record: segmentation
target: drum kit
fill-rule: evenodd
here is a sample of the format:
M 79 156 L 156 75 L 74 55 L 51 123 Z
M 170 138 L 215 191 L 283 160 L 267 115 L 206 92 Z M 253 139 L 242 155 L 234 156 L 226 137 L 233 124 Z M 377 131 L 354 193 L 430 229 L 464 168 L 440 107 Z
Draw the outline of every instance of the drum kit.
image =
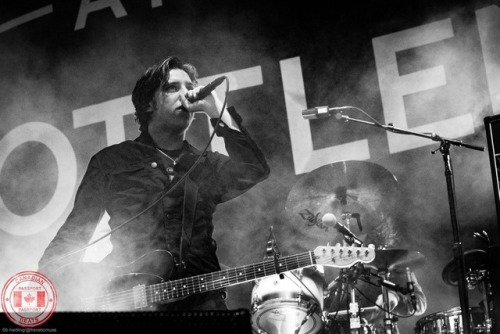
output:
M 470 333 L 492 333 L 492 319 L 491 315 L 492 309 L 491 290 L 491 286 L 489 278 L 489 271 L 487 268 L 487 253 L 483 250 L 479 249 L 475 249 L 464 252 L 464 257 L 467 270 L 466 279 L 469 291 L 478 288 L 482 294 L 482 305 L 478 307 L 474 307 L 470 308 L 470 322 L 473 328 Z M 463 333 L 463 324 L 462 313 L 460 307 L 456 307 L 447 311 L 435 313 L 422 318 L 417 322 L 415 330 L 416 334 L 439 333 Z M 451 260 L 445 267 L 442 273 L 442 277 L 444 282 L 450 285 L 458 286 L 458 270 L 454 260 Z
M 316 246 L 334 243 L 352 247 L 369 245 L 375 248 L 375 259 L 369 263 L 357 263 L 348 268 L 334 269 L 315 266 L 287 272 L 257 280 L 253 284 L 251 303 L 251 319 L 253 332 L 257 334 L 338 334 L 398 333 L 397 325 L 398 317 L 413 317 L 418 307 L 415 301 L 415 289 L 409 269 L 423 265 L 426 259 L 420 252 L 394 247 L 397 236 L 391 214 L 398 200 L 396 178 L 388 170 L 374 163 L 358 161 L 340 161 L 317 168 L 305 175 L 293 186 L 288 196 L 285 208 L 287 223 L 287 232 L 292 233 L 282 241 L 286 247 L 292 249 L 312 249 Z M 485 253 L 477 249 L 466 253 L 469 289 L 479 286 L 484 295 L 485 307 L 470 309 L 474 333 L 491 333 L 488 271 L 485 267 Z M 414 330 L 415 334 L 428 334 L 432 333 L 463 334 L 460 307 L 444 312 L 428 315 L 417 321 Z M 408 314 L 391 313 L 390 292 L 404 296 L 409 304 Z M 453 260 L 443 269 L 442 278 L 446 284 L 457 285 L 457 269 Z M 270 258 L 281 256 L 271 229 L 266 256 Z M 376 290 L 381 302 L 366 296 L 363 290 L 364 285 Z M 390 281 L 393 277 L 404 277 L 406 284 L 402 286 Z

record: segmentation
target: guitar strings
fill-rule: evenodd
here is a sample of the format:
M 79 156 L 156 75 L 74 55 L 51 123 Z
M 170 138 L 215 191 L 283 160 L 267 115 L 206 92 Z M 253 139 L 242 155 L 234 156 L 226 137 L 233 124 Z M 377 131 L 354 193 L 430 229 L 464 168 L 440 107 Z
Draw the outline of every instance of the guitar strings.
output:
M 263 277 L 269 276 L 277 273 L 274 261 L 270 260 L 257 264 L 253 264 L 221 271 L 214 272 L 192 277 L 188 277 L 173 281 L 168 281 L 151 285 L 145 287 L 144 292 L 147 305 L 160 301 L 171 299 L 180 298 L 193 293 L 210 291 L 227 286 L 245 282 Z M 102 296 L 90 297 L 82 299 L 83 304 L 88 307 L 92 306 L 100 310 L 110 310 L 118 305 L 134 304 L 135 300 L 134 295 L 134 290 L 131 289 L 112 293 Z M 289 271 L 288 266 L 295 265 L 294 269 L 308 265 L 314 265 L 313 256 L 312 252 L 305 253 L 278 259 L 278 264 L 284 266 L 283 272 Z M 307 262 L 300 263 L 307 260 Z
M 233 276 L 226 277 L 222 274 L 226 273 L 230 275 L 230 271 L 238 272 L 238 267 L 227 271 L 217 272 L 201 275 L 205 277 L 212 276 L 210 287 L 203 287 L 208 284 L 198 282 L 194 282 L 192 277 L 185 278 L 177 281 L 160 283 L 153 286 L 171 287 L 168 289 L 163 288 L 155 289 L 151 286 L 145 287 L 145 294 L 148 301 L 154 302 L 163 300 L 183 297 L 185 294 L 208 291 L 223 287 L 221 285 L 227 282 L 226 284 L 237 283 L 241 280 Z M 96 305 L 100 308 L 109 309 L 109 306 L 120 304 L 128 304 L 134 300 L 134 295 L 133 290 L 128 290 L 114 293 L 104 296 L 94 298 L 94 300 L 102 300 L 100 304 L 94 303 Z M 260 265 L 266 276 L 268 271 L 274 274 L 276 273 L 273 261 Z M 251 279 L 260 278 L 255 273 Z M 242 281 L 248 281 L 248 275 L 244 275 L 247 277 Z M 213 278 L 213 276 L 219 275 L 221 277 Z M 169 298 L 164 298 L 166 294 Z M 86 301 L 88 306 L 90 304 Z M 309 261 L 307 264 L 311 264 Z
M 258 264 L 253 264 L 221 271 L 204 274 L 192 277 L 188 277 L 173 281 L 168 281 L 151 285 L 144 288 L 144 293 L 146 297 L 146 306 L 152 303 L 165 300 L 179 298 L 199 292 L 204 292 L 218 289 L 223 287 L 269 276 L 278 273 L 274 260 L 262 262 Z M 134 290 L 126 290 L 109 294 L 104 296 L 92 297 L 86 299 L 88 305 L 90 300 L 104 300 L 99 304 L 93 303 L 101 308 L 106 307 L 107 310 L 112 310 L 108 307 L 118 304 L 130 304 L 135 302 L 134 294 Z M 284 272 L 303 267 L 316 264 L 317 258 L 312 251 L 278 259 L 278 265 L 282 265 L 286 268 L 281 272 Z M 251 266 L 253 269 L 253 277 L 249 277 L 247 271 Z M 354 254 L 349 253 L 343 256 L 346 259 L 350 259 Z M 206 287 L 205 279 L 208 279 L 212 287 Z M 237 279 L 245 272 L 245 276 L 243 280 Z M 257 272 L 264 274 L 258 277 Z M 293 269 L 288 269 L 293 264 Z M 360 260 L 357 256 L 353 256 L 358 260 Z M 333 257 L 329 261 L 334 262 Z M 213 278 L 218 275 L 220 278 Z M 231 271 L 235 276 L 231 276 Z

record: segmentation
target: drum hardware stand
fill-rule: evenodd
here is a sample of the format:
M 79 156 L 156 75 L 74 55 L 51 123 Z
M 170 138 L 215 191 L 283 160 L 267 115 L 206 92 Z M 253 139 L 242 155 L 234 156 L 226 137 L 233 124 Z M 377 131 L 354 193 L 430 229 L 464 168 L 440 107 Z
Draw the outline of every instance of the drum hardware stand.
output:
M 276 273 L 277 274 L 279 275 L 280 279 L 284 279 L 284 274 L 280 271 L 279 267 L 278 260 L 281 254 L 279 249 L 277 245 L 276 239 L 273 232 L 273 226 L 271 226 L 270 229 L 270 234 L 267 242 L 266 251 L 266 255 L 263 259 L 273 259 Z
M 388 294 L 388 290 L 384 284 L 381 285 L 384 307 L 384 323 L 385 333 L 388 334 L 392 334 L 398 320 L 398 318 L 390 314 L 389 307 L 390 307 Z M 382 272 L 382 274 L 384 278 L 384 280 L 387 280 L 389 276 L 389 272 Z
M 350 301 L 348 310 L 350 329 L 350 334 L 361 334 L 362 332 L 361 325 L 360 310 L 358 302 L 356 300 L 355 285 L 357 282 L 357 280 L 360 276 L 365 274 L 364 266 L 360 263 L 350 267 L 347 272 L 343 271 L 343 282 L 348 286 L 348 290 L 350 295 Z
M 349 275 L 345 275 L 348 283 L 347 283 L 349 290 L 350 297 L 350 301 L 348 310 L 350 326 L 350 334 L 361 334 L 361 319 L 359 313 L 359 305 L 356 300 L 355 288 L 354 287 L 361 272 L 362 274 L 362 264 L 350 266 L 349 271 L 353 274 Z M 348 212 L 342 212 L 342 219 L 346 221 L 347 227 L 337 222 L 335 228 L 344 235 L 344 246 L 346 242 L 351 246 L 355 244 L 362 247 L 363 242 L 356 237 L 350 230 L 350 219 L 353 214 Z M 353 270 L 351 269 L 356 268 Z
M 486 334 L 490 334 L 492 329 L 492 320 L 490 312 L 490 297 L 489 280 L 488 276 L 489 274 L 487 270 L 476 270 L 468 272 L 467 278 L 468 286 L 470 290 L 474 289 L 480 282 L 482 291 L 484 306 L 485 326 Z
M 357 109 L 376 122 L 370 122 L 352 118 L 342 114 L 342 111 L 335 111 L 335 118 L 339 120 L 343 119 L 345 122 L 352 121 L 382 128 L 387 131 L 400 134 L 412 135 L 429 139 L 435 141 L 440 142 L 440 147 L 436 150 L 432 152 L 433 154 L 439 150 L 442 154 L 445 166 L 445 175 L 446 179 L 450 213 L 454 240 L 453 248 L 452 248 L 454 259 L 458 269 L 458 286 L 462 318 L 464 326 L 463 330 L 463 334 L 471 334 L 472 329 L 471 322 L 468 295 L 465 276 L 466 270 L 464 254 L 460 237 L 460 229 L 456 213 L 456 206 L 455 189 L 453 176 L 453 172 L 450 155 L 450 146 L 453 145 L 463 147 L 480 151 L 484 151 L 484 147 L 477 146 L 464 143 L 460 140 L 444 138 L 434 133 L 421 133 L 397 128 L 391 123 L 384 125 L 376 121 L 360 108 L 348 106 L 343 107 L 332 108 L 333 111 L 341 109 Z
M 361 322 L 359 306 L 356 300 L 355 285 L 359 276 L 364 273 L 364 266 L 360 263 L 349 268 L 347 273 L 343 270 L 341 270 L 342 279 L 348 287 L 350 296 L 350 301 L 348 311 L 349 316 L 350 332 L 352 334 L 361 334 Z M 351 247 L 354 244 L 362 246 L 363 244 L 349 229 L 350 218 L 352 214 L 350 213 L 342 213 L 342 219 L 345 218 L 348 228 L 337 222 L 336 227 L 344 236 L 344 243 L 348 243 Z

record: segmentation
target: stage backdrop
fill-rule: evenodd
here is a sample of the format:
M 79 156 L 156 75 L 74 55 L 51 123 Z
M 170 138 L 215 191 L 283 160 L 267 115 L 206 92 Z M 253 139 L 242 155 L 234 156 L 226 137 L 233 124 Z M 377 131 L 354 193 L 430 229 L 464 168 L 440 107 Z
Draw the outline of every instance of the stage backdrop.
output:
M 269 161 L 271 177 L 242 196 L 221 206 L 214 216 L 220 261 L 228 268 L 262 261 L 272 226 L 282 256 L 298 253 L 339 238 L 332 226 L 327 226 L 320 221 L 329 208 L 317 209 L 328 202 L 339 181 L 320 168 L 330 164 L 336 172 L 341 160 L 360 162 L 345 165 L 360 168 L 349 178 L 367 194 L 359 194 L 361 226 L 352 223 L 355 233 L 369 231 L 379 223 L 377 208 L 394 220 L 399 239 L 397 247 L 422 254 L 426 261 L 413 268 L 429 300 L 426 315 L 459 306 L 458 289 L 444 282 L 441 273 L 452 258 L 453 236 L 446 179 L 439 142 L 418 136 L 392 133 L 370 124 L 336 118 L 305 120 L 301 110 L 318 106 L 351 106 L 342 115 L 366 122 L 376 122 L 415 132 L 459 139 L 468 144 L 486 148 L 482 151 L 452 145 L 451 152 L 460 235 L 464 250 L 486 249 L 486 238 L 472 235 L 486 232 L 493 243 L 498 243 L 498 226 L 483 118 L 500 112 L 500 8 L 495 1 L 333 1 L 300 3 L 267 1 L 200 1 L 64 0 L 6 1 L 0 4 L 0 250 L 0 284 L 19 271 L 36 270 L 39 257 L 71 210 L 76 190 L 91 156 L 102 148 L 139 135 L 130 96 L 137 79 L 148 66 L 171 54 L 197 65 L 203 84 L 223 74 L 229 78 L 228 104 L 235 106 Z M 250 308 L 252 282 L 230 287 L 228 303 L 231 308 Z M 188 137 L 197 148 L 204 149 L 211 131 L 206 118 L 198 115 Z M 96 262 L 110 250 L 106 240 L 89 249 L 85 258 Z M 411 331 L 419 317 L 399 320 L 400 329 Z M 476 289 L 469 291 L 471 306 L 477 306 L 482 294 Z M 226 151 L 218 138 L 211 143 L 211 150 Z M 105 233 L 107 225 L 103 221 L 95 235 Z M 396 184 L 387 185 L 387 173 L 395 177 Z M 365 175 L 380 166 L 386 173 Z M 374 204 L 375 212 L 372 216 L 363 211 Z M 216 91 L 223 98 L 225 84 Z

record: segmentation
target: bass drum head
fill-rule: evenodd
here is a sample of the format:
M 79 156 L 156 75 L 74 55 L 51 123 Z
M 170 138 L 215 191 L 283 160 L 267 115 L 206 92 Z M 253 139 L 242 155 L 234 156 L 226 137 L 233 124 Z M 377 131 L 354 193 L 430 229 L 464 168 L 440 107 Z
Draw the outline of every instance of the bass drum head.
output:
M 252 316 L 252 326 L 254 333 L 290 334 L 294 334 L 297 329 L 305 318 L 307 314 L 307 309 L 298 305 L 296 301 L 280 301 L 268 303 L 262 310 Z M 312 314 L 304 324 L 300 328 L 299 334 L 312 334 L 316 333 L 322 328 L 323 324 L 320 316 L 317 312 Z
M 310 267 L 264 278 L 255 281 L 252 293 L 252 315 L 251 320 L 254 333 L 279 334 L 296 334 L 297 329 L 301 327 L 297 334 L 313 334 L 319 332 L 323 326 L 322 315 L 325 283 L 321 267 Z

